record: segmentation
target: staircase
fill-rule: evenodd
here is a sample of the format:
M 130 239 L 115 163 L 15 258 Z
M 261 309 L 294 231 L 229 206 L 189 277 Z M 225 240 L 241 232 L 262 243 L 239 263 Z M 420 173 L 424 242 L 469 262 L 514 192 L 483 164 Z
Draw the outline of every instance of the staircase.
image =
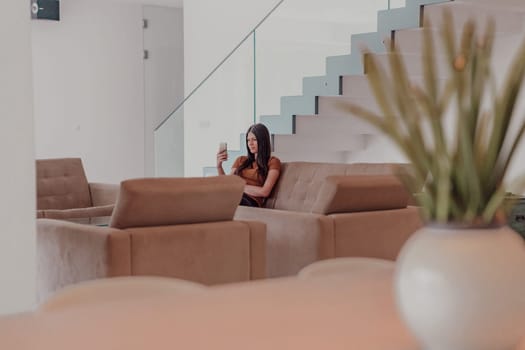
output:
M 356 102 L 374 109 L 375 101 L 369 89 L 361 53 L 361 47 L 365 46 L 376 55 L 379 61 L 386 64 L 388 55 L 383 43 L 383 38 L 391 38 L 393 44 L 401 51 L 410 74 L 415 82 L 421 79 L 421 60 L 422 20 L 428 20 L 436 31 L 440 29 L 443 7 L 451 8 L 454 19 L 455 30 L 459 33 L 466 19 L 473 16 L 482 30 L 488 16 L 496 20 L 496 52 L 498 45 L 507 46 L 522 39 L 525 29 L 525 6 L 519 0 L 501 0 L 497 2 L 486 1 L 407 0 L 404 8 L 385 10 L 378 13 L 378 32 L 351 35 L 351 54 L 326 58 L 326 75 L 322 76 L 303 78 L 303 95 L 281 97 L 280 115 L 265 115 L 260 117 L 260 121 L 269 127 L 273 140 L 274 154 L 285 161 L 355 162 L 359 161 L 376 162 L 401 162 L 406 160 L 387 139 L 371 126 L 350 114 L 343 113 L 339 106 L 342 101 Z M 244 135 L 241 135 L 241 150 L 236 152 L 229 151 L 230 163 L 223 166 L 226 170 L 238 155 L 245 154 Z M 446 77 L 446 70 L 439 67 L 445 62 L 439 57 L 435 57 L 441 76 Z M 216 173 L 215 167 L 205 168 L 205 176 Z M 442 51 L 437 44 L 436 51 Z

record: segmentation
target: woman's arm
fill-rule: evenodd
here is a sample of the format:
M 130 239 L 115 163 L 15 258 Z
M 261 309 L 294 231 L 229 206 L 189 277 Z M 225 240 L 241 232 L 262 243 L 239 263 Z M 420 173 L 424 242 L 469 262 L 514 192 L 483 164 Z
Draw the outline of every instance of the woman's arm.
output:
M 262 187 L 261 186 L 245 185 L 244 192 L 251 196 L 258 197 L 268 197 L 272 190 L 280 175 L 280 171 L 276 169 L 270 169 L 268 173 L 267 177 Z
M 227 175 L 222 166 L 222 163 L 228 159 L 228 156 L 227 151 L 222 151 L 217 153 L 217 167 L 218 175 Z M 239 164 L 241 159 L 240 160 L 241 156 L 235 160 L 235 161 L 231 169 L 229 174 L 232 175 L 234 174 L 237 168 L 237 164 Z

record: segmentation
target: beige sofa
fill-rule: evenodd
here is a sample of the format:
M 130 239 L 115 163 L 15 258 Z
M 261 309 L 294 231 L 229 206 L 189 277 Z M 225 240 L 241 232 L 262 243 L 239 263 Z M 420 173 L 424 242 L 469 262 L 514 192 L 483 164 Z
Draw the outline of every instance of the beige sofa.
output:
M 333 274 L 306 279 L 293 277 L 207 287 L 188 286 L 184 280 L 160 281 L 141 278 L 130 280 L 125 278 L 91 282 L 60 292 L 34 312 L 0 318 L 0 348 L 22 350 L 146 350 L 196 349 L 231 350 L 321 350 L 368 350 L 421 349 L 400 318 L 394 302 L 391 271 L 369 271 L 357 272 L 353 270 L 349 273 Z
M 265 278 L 265 225 L 259 222 L 233 221 L 233 216 L 242 194 L 244 182 L 235 175 L 203 178 L 172 178 L 136 179 L 123 181 L 109 226 L 103 227 L 49 219 L 37 219 L 37 283 L 38 299 L 42 300 L 59 288 L 77 282 L 99 278 L 117 276 L 142 275 L 174 277 L 206 284 L 215 284 Z
M 60 158 L 58 159 L 44 159 L 36 160 L 37 214 L 37 218 L 45 218 L 66 220 L 83 223 L 107 223 L 113 210 L 117 195 L 119 186 L 115 184 L 89 183 L 86 177 L 82 163 L 81 158 Z
M 283 163 L 280 178 L 271 196 L 266 203 L 266 208 L 239 207 L 235 214 L 235 219 L 263 221 L 267 226 L 267 277 L 275 277 L 293 275 L 306 265 L 321 259 L 352 256 L 371 257 L 394 260 L 407 238 L 422 225 L 417 207 L 408 206 L 409 194 L 393 174 L 406 165 L 365 163 L 343 164 L 299 162 Z

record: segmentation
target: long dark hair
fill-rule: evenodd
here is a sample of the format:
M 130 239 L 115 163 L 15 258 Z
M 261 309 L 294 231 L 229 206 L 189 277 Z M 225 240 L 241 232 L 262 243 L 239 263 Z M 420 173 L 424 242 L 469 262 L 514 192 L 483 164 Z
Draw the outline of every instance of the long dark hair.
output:
M 246 137 L 247 159 L 236 169 L 235 174 L 238 175 L 245 169 L 251 167 L 252 163 L 256 160 L 258 168 L 258 174 L 259 178 L 265 181 L 269 170 L 268 165 L 271 155 L 271 144 L 269 131 L 265 125 L 258 123 L 250 126 L 246 132 Z M 250 132 L 254 134 L 257 140 L 257 159 L 255 159 L 255 154 L 251 153 L 250 148 L 249 150 L 247 139 Z

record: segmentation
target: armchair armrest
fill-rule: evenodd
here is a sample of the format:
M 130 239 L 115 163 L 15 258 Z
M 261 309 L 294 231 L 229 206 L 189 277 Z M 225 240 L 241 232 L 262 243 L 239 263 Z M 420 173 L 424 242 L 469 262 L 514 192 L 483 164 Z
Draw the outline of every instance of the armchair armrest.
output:
M 65 209 L 61 210 L 59 209 L 50 209 L 42 210 L 41 212 L 44 218 L 51 219 L 65 220 L 84 219 L 88 219 L 100 217 L 106 217 L 106 221 L 109 222 L 109 218 L 111 215 L 114 207 L 114 203 L 109 205 L 100 206 L 94 207 L 81 208 Z
M 129 235 L 123 231 L 116 229 L 80 224 L 59 220 L 37 219 L 37 298 L 41 301 L 56 290 L 66 285 L 82 281 L 98 278 L 130 274 L 130 242 Z
M 118 184 L 94 183 L 89 183 L 89 188 L 92 201 L 92 206 L 96 207 L 99 206 L 103 206 L 112 204 L 113 205 L 116 201 L 118 196 L 120 185 Z

